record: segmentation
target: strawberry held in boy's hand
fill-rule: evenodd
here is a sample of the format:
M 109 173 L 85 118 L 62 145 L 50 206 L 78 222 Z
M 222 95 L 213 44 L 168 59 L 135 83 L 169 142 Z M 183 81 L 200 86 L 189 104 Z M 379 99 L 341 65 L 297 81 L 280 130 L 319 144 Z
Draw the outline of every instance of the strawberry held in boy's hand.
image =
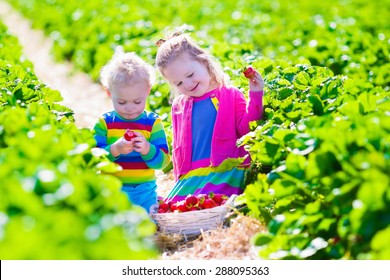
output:
M 133 138 L 137 137 L 135 133 L 129 129 L 127 129 L 124 135 L 125 140 L 129 141 Z
M 255 75 L 256 72 L 254 68 L 250 66 L 244 70 L 243 73 L 245 77 L 249 79 L 253 79 Z

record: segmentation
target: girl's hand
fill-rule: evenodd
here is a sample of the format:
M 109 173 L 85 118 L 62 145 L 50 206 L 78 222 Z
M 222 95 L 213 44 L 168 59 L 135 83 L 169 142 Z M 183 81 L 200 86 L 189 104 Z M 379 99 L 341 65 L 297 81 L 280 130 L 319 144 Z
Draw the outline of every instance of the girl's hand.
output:
M 142 155 L 145 155 L 149 153 L 150 149 L 150 144 L 141 133 L 137 132 L 134 132 L 137 136 L 131 140 L 134 144 L 134 151 L 138 152 Z
M 264 88 L 264 81 L 262 77 L 258 71 L 252 67 L 250 66 L 243 72 L 246 78 L 247 77 L 249 80 L 249 87 L 251 91 L 262 91 Z

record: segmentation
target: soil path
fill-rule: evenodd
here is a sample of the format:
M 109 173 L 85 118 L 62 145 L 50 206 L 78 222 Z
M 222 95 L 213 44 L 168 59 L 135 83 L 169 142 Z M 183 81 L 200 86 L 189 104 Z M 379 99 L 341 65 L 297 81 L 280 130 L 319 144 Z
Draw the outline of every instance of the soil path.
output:
M 43 32 L 31 28 L 31 23 L 14 10 L 8 3 L 0 0 L 0 15 L 1 19 L 7 26 L 10 33 L 17 37 L 23 48 L 23 52 L 27 59 L 31 61 L 34 65 L 34 72 L 42 82 L 51 88 L 59 91 L 64 99 L 61 103 L 74 111 L 75 122 L 79 127 L 92 128 L 98 117 L 103 113 L 112 109 L 111 103 L 101 86 L 93 81 L 88 75 L 84 73 L 76 72 L 70 63 L 62 62 L 60 63 L 55 61 L 51 54 L 53 43 L 51 39 L 45 36 Z

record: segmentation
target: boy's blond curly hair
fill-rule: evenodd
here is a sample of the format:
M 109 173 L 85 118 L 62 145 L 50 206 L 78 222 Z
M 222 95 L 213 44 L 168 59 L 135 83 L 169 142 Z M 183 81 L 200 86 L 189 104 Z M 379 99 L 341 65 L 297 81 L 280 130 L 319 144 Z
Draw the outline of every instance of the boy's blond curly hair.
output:
M 150 87 L 154 84 L 155 80 L 155 72 L 153 67 L 147 63 L 134 53 L 130 52 L 117 51 L 113 56 L 111 60 L 103 67 L 100 73 L 100 81 L 104 87 L 110 89 L 114 85 L 126 85 L 140 81 L 146 81 Z

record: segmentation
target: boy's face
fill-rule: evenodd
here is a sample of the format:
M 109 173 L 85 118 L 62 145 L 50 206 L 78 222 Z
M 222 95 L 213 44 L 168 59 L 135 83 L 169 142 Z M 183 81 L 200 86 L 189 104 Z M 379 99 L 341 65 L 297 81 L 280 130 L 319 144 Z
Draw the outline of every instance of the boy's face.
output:
M 110 91 L 108 92 L 111 98 L 113 105 L 115 111 L 123 118 L 129 120 L 136 119 L 145 110 L 146 100 L 149 94 L 150 90 L 150 86 L 144 81 L 138 81 L 131 84 L 117 85 L 113 85 Z

